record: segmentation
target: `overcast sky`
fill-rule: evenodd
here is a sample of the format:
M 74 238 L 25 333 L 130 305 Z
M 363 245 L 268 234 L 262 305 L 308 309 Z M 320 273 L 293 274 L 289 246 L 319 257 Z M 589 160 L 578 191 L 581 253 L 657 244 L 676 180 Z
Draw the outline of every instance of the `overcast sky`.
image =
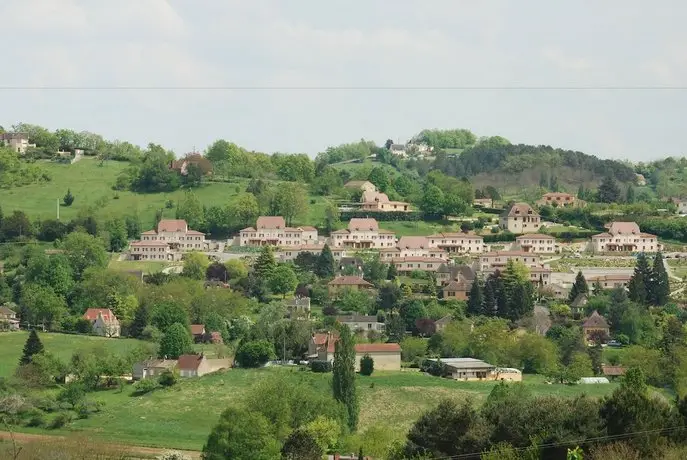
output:
M 0 0 L 0 42 L 4 44 L 0 80 L 0 125 L 8 126 L 20 121 L 58 128 L 83 129 L 143 145 L 153 140 L 183 154 L 195 147 L 202 150 L 216 138 L 226 138 L 253 150 L 316 153 L 331 145 L 360 139 L 405 141 L 423 128 L 469 128 L 479 135 L 501 135 L 517 143 L 548 144 L 608 157 L 641 160 L 684 154 L 687 149 L 684 122 L 687 118 L 687 89 L 591 91 L 511 89 L 515 87 L 687 87 L 687 3 L 683 0 L 619 0 L 559 2 L 548 0 L 203 0 Z M 202 90 L 38 90 L 34 87 L 259 87 L 264 89 Z M 446 87 L 481 87 L 482 89 L 436 89 Z M 12 86 L 32 87 L 28 90 L 6 89 Z M 359 89 L 327 89 L 322 87 L 351 87 Z

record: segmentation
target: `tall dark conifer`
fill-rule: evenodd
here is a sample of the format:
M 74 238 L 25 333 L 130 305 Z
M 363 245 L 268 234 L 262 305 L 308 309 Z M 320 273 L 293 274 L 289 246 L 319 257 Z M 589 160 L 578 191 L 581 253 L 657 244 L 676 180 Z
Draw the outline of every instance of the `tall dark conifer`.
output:
M 568 300 L 569 302 L 573 302 L 580 294 L 584 294 L 588 295 L 589 291 L 588 285 L 585 278 L 581 271 L 578 271 L 575 281 L 571 289 Z
M 632 301 L 643 304 L 647 303 L 649 299 L 649 289 L 652 275 L 647 258 L 644 253 L 640 253 L 637 259 L 633 275 L 628 285 L 629 297 Z
M 25 365 L 31 363 L 32 357 L 37 354 L 42 352 L 44 349 L 43 345 L 35 329 L 30 331 L 30 333 L 24 346 L 22 356 L 20 360 L 20 365 Z
M 358 423 L 359 413 L 359 403 L 356 391 L 356 384 L 355 363 L 356 355 L 354 347 L 354 339 L 352 334 L 347 326 L 342 326 L 340 330 L 340 336 L 335 345 L 332 385 L 334 398 L 346 407 L 348 418 L 348 427 L 351 432 L 355 432 Z
M 668 274 L 666 270 L 663 257 L 661 252 L 658 252 L 655 256 L 652 271 L 652 277 L 648 288 L 650 300 L 653 305 L 662 306 L 668 302 L 670 294 L 670 287 Z
M 466 313 L 471 316 L 476 316 L 484 314 L 484 297 L 483 293 L 482 282 L 477 279 L 473 281 L 469 294 Z

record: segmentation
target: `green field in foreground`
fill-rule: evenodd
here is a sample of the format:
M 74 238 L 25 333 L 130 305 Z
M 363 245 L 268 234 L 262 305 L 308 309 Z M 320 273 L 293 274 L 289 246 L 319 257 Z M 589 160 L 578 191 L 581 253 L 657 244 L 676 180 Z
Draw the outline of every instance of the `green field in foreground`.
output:
M 303 378 L 317 391 L 329 391 L 331 375 L 306 372 L 295 369 L 268 368 L 256 370 L 243 370 L 235 369 L 202 378 L 183 380 L 172 389 L 158 390 L 145 396 L 132 396 L 132 386 L 127 387 L 121 394 L 116 390 L 98 392 L 89 396 L 104 403 L 102 411 L 86 419 L 74 421 L 69 430 L 50 433 L 59 434 L 78 432 L 87 436 L 103 437 L 113 442 L 195 450 L 201 449 L 209 432 L 223 409 L 232 404 L 240 403 L 244 395 L 260 381 L 277 372 L 286 373 L 287 379 L 295 381 Z M 359 394 L 361 399 L 360 432 L 363 437 L 369 428 L 382 429 L 402 439 L 411 425 L 424 412 L 445 398 L 467 398 L 480 404 L 494 387 L 495 382 L 458 382 L 424 375 L 418 372 L 401 372 L 377 372 L 370 377 L 358 377 Z M 538 394 L 572 396 L 584 393 L 597 397 L 610 393 L 616 384 L 603 385 L 567 386 L 546 384 L 540 376 L 526 376 L 525 384 Z
M 170 200 L 175 203 L 184 198 L 185 190 L 179 190 L 168 193 L 156 193 L 144 194 L 127 191 L 114 191 L 112 187 L 118 177 L 130 164 L 125 162 L 107 161 L 101 167 L 99 161 L 91 158 L 86 158 L 74 164 L 65 164 L 49 162 L 39 163 L 51 177 L 50 182 L 0 190 L 0 201 L 5 215 L 17 209 L 24 211 L 32 218 L 55 218 L 57 211 L 57 200 L 61 201 L 69 188 L 76 199 L 70 207 L 60 206 L 60 218 L 68 220 L 78 215 L 79 211 L 93 207 L 101 218 L 117 217 L 138 214 L 144 229 L 151 228 L 154 222 L 156 210 L 163 209 L 165 217 L 174 218 L 174 209 L 166 209 L 165 204 Z M 245 190 L 249 179 L 237 179 L 235 183 L 213 182 L 205 184 L 194 191 L 204 206 L 225 206 L 233 195 Z M 298 224 L 317 225 L 324 219 L 325 200 L 321 197 L 310 197 L 308 212 Z
M 49 351 L 64 360 L 69 360 L 74 351 L 102 346 L 117 353 L 125 353 L 143 342 L 135 339 L 111 339 L 93 336 L 50 333 L 38 333 L 46 351 Z M 13 375 L 21 357 L 23 346 L 29 334 L 24 331 L 0 333 L 0 377 L 7 377 Z

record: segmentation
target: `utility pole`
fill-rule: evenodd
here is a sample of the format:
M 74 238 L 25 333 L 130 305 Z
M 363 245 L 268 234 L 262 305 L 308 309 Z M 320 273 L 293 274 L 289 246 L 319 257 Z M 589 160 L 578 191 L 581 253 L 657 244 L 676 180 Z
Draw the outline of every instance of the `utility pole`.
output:
M 61 219 L 60 218 L 59 214 L 60 208 L 59 203 L 59 199 L 57 199 L 56 202 L 57 216 L 57 220 Z

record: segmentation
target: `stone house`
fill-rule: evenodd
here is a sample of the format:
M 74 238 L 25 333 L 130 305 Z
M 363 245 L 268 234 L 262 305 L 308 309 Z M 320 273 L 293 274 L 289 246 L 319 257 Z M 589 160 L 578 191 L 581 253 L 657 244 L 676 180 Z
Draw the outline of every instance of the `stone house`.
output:
M 598 333 L 602 333 L 608 336 L 610 332 L 610 328 L 607 322 L 603 316 L 602 316 L 595 310 L 590 317 L 585 320 L 582 326 L 583 333 L 586 341 L 589 342 L 593 341 L 593 335 Z
M 541 220 L 539 215 L 528 203 L 515 203 L 505 210 L 499 218 L 499 225 L 501 229 L 506 230 L 512 233 L 520 234 L 525 233 L 536 233 L 541 225 Z
M 348 327 L 352 332 L 362 332 L 366 334 L 371 331 L 382 333 L 385 328 L 385 323 L 379 322 L 376 316 L 360 315 L 349 315 L 347 316 L 336 316 L 336 321 Z
M 96 335 L 107 337 L 119 337 L 121 330 L 119 321 L 112 311 L 110 309 L 94 308 L 90 308 L 84 313 L 83 318 L 91 322 L 93 333 Z

